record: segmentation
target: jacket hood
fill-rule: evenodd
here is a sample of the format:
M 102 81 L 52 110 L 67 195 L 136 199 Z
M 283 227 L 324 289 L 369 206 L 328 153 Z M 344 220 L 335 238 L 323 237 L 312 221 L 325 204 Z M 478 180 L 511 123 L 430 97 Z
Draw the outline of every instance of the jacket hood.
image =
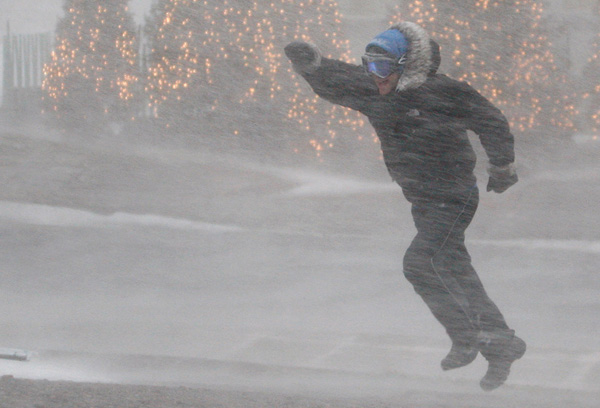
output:
M 423 28 L 416 24 L 411 22 L 401 22 L 391 26 L 390 29 L 394 29 L 398 30 L 404 35 L 408 42 L 408 51 L 406 55 L 406 61 L 404 70 L 401 76 L 396 89 L 398 92 L 419 87 L 427 80 L 428 76 L 436 74 L 441 62 L 439 46 L 436 42 L 432 40 L 428 34 Z

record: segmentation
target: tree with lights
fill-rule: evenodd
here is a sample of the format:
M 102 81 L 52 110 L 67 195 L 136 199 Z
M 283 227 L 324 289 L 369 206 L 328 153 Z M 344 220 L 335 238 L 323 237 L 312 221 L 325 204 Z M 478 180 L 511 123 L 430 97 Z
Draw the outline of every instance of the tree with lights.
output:
M 515 130 L 522 132 L 559 135 L 573 131 L 576 112 L 570 95 L 573 89 L 567 78 L 567 72 L 558 68 L 567 66 L 557 62 L 550 47 L 550 39 L 542 18 L 542 6 L 540 1 L 530 0 L 502 0 L 432 1 L 412 0 L 405 8 L 395 7 L 392 13 L 391 21 L 402 19 L 414 21 L 424 26 L 441 45 L 445 71 L 454 78 L 467 81 L 492 101 L 505 112 Z
M 268 2 L 244 0 L 160 0 L 152 7 L 145 31 L 150 47 L 146 91 L 149 100 L 148 105 L 157 121 L 166 127 L 186 131 L 197 130 L 200 125 L 208 136 L 212 127 L 220 133 L 232 135 L 243 133 L 246 140 L 253 132 L 262 138 L 265 130 L 279 128 L 288 130 L 272 136 L 282 146 L 286 144 L 285 135 L 297 135 L 287 140 L 289 147 L 298 148 L 298 131 L 306 131 L 315 137 L 309 142 L 315 150 L 320 151 L 333 145 L 338 132 L 361 125 L 360 118 L 343 109 L 333 107 L 310 94 L 292 70 L 282 51 L 285 44 L 295 39 L 317 42 L 329 54 L 344 58 L 349 56 L 349 45 L 341 33 L 341 23 L 337 5 L 334 0 L 317 0 L 306 2 L 283 0 Z M 290 91 L 290 82 L 295 85 Z
M 101 126 L 111 121 L 131 120 L 135 113 L 139 73 L 138 62 L 138 42 L 134 20 L 127 7 L 129 0 L 65 0 L 63 7 L 64 15 L 57 24 L 55 48 L 50 61 L 44 68 L 45 78 L 43 83 L 45 111 L 50 113 L 64 125 L 87 126 Z
M 600 137 L 600 33 L 598 33 L 593 44 L 593 54 L 589 59 L 583 72 L 583 79 L 582 84 L 587 88 L 582 90 L 584 99 L 582 116 L 584 117 L 584 122 L 587 129 L 593 133 L 596 137 Z

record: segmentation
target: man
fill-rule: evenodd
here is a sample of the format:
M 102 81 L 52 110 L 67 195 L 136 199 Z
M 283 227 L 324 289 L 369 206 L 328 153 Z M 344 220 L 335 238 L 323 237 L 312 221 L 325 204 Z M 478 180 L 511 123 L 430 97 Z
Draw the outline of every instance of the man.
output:
M 464 233 L 475 213 L 479 199 L 474 170 L 476 157 L 466 133 L 469 129 L 479 136 L 490 163 L 487 190 L 502 193 L 517 181 L 514 163 L 514 140 L 505 117 L 497 108 L 466 83 L 453 80 L 436 72 L 441 62 L 439 47 L 420 26 L 409 22 L 402 22 L 379 34 L 367 45 L 362 67 L 322 57 L 316 46 L 302 42 L 292 42 L 284 49 L 296 72 L 303 76 L 317 94 L 328 101 L 359 111 L 368 117 L 380 140 L 385 163 L 392 178 L 401 186 L 404 196 L 412 205 L 412 212 L 417 234 L 404 256 L 404 273 L 435 316 L 445 328 L 452 342 L 451 350 L 441 363 L 444 371 L 469 365 L 480 352 L 489 362 L 488 369 L 480 384 L 484 390 L 494 390 L 506 381 L 512 363 L 524 354 L 527 345 L 507 325 L 500 311 L 486 293 L 467 252 Z

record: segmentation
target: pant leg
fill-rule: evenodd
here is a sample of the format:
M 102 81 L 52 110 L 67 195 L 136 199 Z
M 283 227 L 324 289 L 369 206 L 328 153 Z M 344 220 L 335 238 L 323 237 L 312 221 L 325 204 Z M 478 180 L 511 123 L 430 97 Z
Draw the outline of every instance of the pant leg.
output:
M 487 295 L 471 263 L 471 259 L 464 244 L 464 233 L 475 213 L 478 202 L 478 193 L 475 188 L 469 197 L 463 200 L 443 203 L 428 202 L 413 205 L 412 213 L 418 233 L 407 250 L 404 260 L 404 274 L 413 285 L 415 290 L 423 299 L 437 319 L 442 324 L 453 341 L 470 341 L 484 326 L 507 327 L 499 310 Z
M 462 242 L 458 243 L 456 248 L 450 251 L 457 257 L 460 258 L 449 267 L 449 273 L 452 278 L 456 279 L 457 283 L 462 289 L 465 294 L 472 316 L 477 320 L 480 330 L 493 331 L 499 329 L 504 330 L 509 328 L 502 314 L 497 306 L 488 295 L 477 273 L 471 263 L 471 258 L 465 246 L 463 237 Z

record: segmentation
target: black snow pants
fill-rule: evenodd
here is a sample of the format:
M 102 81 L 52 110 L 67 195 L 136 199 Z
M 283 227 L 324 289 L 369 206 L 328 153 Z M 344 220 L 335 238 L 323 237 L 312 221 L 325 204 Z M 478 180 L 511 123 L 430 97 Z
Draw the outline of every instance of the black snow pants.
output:
M 421 296 L 433 314 L 444 327 L 453 342 L 471 343 L 480 330 L 491 331 L 509 329 L 500 311 L 486 293 L 477 273 L 471 264 L 471 258 L 465 246 L 465 231 L 471 222 L 478 206 L 479 198 L 478 190 L 475 186 L 465 197 L 441 202 L 426 201 L 412 204 L 412 215 L 418 232 L 404 256 L 404 274 L 414 287 L 415 291 Z

